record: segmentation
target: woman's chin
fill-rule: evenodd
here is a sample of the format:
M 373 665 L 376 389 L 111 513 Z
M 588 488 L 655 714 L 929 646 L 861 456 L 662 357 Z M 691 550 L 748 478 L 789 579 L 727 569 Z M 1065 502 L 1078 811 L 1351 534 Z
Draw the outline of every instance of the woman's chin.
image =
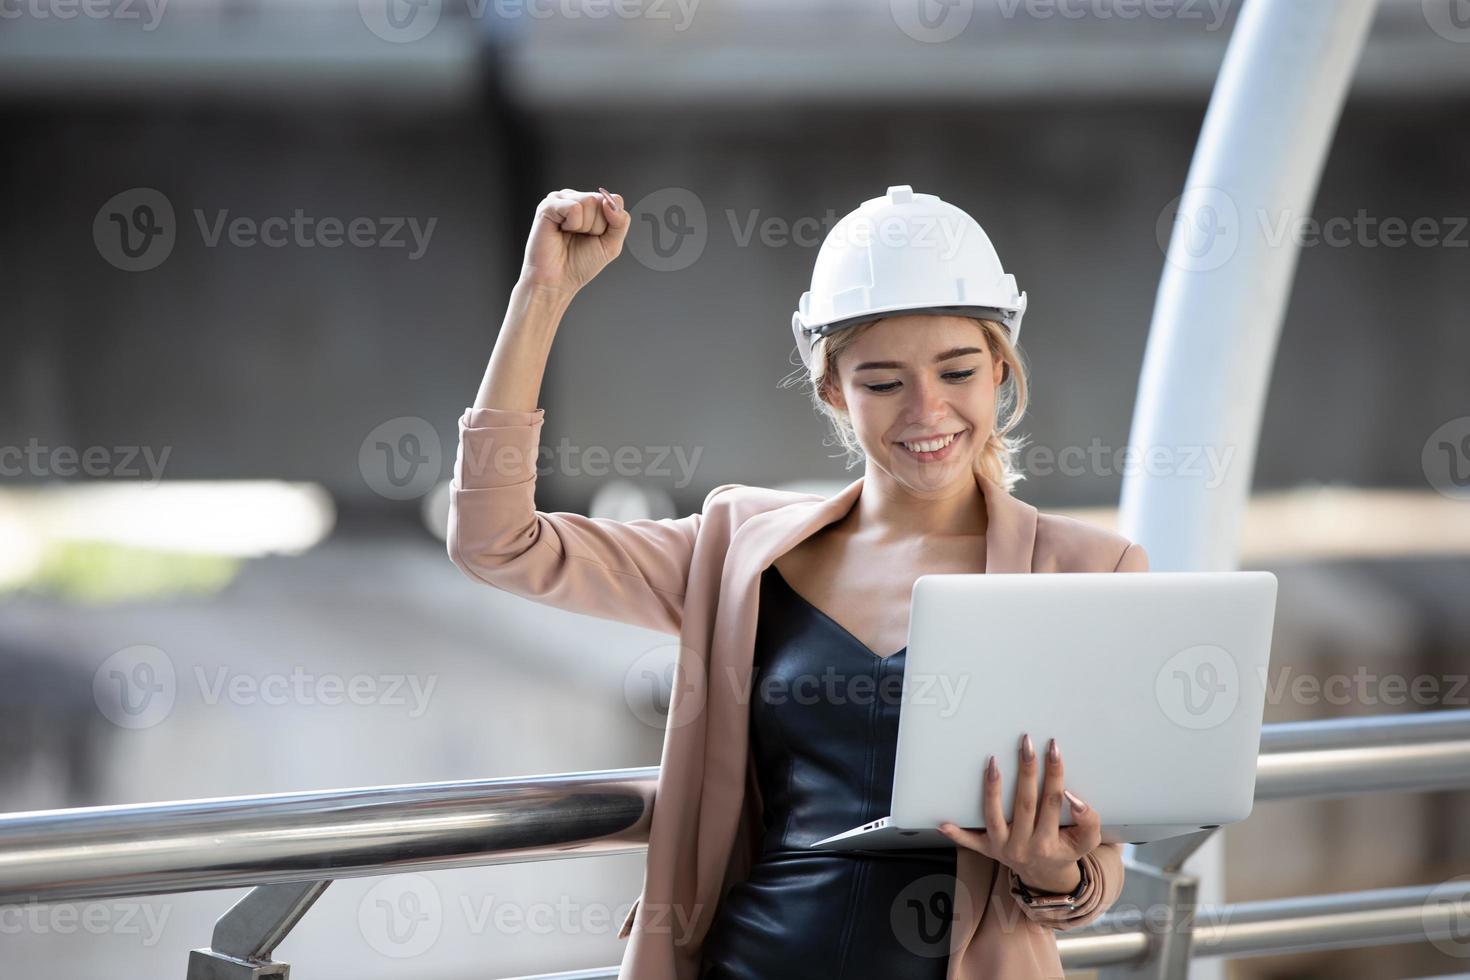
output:
M 940 463 L 918 464 L 905 460 L 895 460 L 889 472 L 897 482 L 916 494 L 930 494 L 956 487 L 968 482 L 973 482 L 972 469 L 961 458 Z

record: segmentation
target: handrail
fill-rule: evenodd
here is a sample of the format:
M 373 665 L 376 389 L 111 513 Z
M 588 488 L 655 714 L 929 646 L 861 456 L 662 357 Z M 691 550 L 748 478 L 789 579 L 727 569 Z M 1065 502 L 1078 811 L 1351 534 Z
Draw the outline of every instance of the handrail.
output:
M 656 766 L 619 770 L 15 813 L 0 816 L 0 903 L 71 901 L 433 870 L 637 850 L 646 846 L 657 775 Z M 1470 709 L 1423 714 L 1411 725 L 1397 715 L 1264 728 L 1262 747 L 1290 746 L 1259 757 L 1256 799 L 1261 800 L 1470 786 Z
M 1360 724 L 1365 719 L 1350 717 L 1263 725 L 1260 747 L 1262 754 L 1340 748 L 1362 748 L 1421 740 L 1428 741 L 1470 738 L 1470 710 L 1441 710 L 1394 715 L 1371 716 L 1371 725 Z
M 0 815 L 0 903 L 48 902 L 158 894 L 423 871 L 632 851 L 646 848 L 658 767 L 617 770 L 27 812 Z
M 1405 744 L 1319 750 L 1301 750 L 1261 755 L 1258 761 L 1256 801 L 1339 797 L 1376 792 L 1436 791 L 1470 786 L 1470 740 L 1451 741 L 1413 742 Z
M 1281 954 L 1377 945 L 1410 941 L 1451 940 L 1457 949 L 1465 945 L 1463 921 L 1470 915 L 1470 877 L 1431 886 L 1416 886 L 1243 903 L 1215 909 L 1202 909 L 1194 924 L 1194 956 L 1199 957 L 1232 957 Z
M 1239 903 L 1201 910 L 1194 924 L 1194 958 L 1258 956 L 1395 943 L 1456 938 L 1456 918 L 1470 914 L 1470 880 L 1449 888 L 1409 887 Z M 1057 946 L 1063 966 L 1070 971 L 1128 964 L 1144 954 L 1149 940 L 1142 930 L 1112 931 L 1104 924 L 1057 935 Z M 616 980 L 618 967 L 519 977 L 513 980 Z

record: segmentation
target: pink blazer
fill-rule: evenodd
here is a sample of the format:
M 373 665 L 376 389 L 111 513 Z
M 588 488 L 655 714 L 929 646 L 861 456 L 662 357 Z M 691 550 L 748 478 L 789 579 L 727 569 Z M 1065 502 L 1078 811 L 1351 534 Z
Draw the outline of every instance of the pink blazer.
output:
M 550 606 L 679 635 L 680 653 L 651 821 L 643 887 L 618 936 L 628 939 L 619 980 L 696 980 L 704 938 L 726 889 L 745 877 L 759 839 L 760 797 L 748 748 L 749 699 L 760 574 L 795 545 L 848 513 L 862 491 L 862 477 L 831 497 L 731 484 L 712 489 L 699 512 L 679 519 L 618 521 L 535 509 L 535 470 L 544 410 L 469 409 L 461 418 L 448 527 L 448 555 L 470 578 Z M 1031 909 L 1016 898 L 1012 871 L 969 849 L 959 849 L 947 980 L 1025 980 L 1063 977 L 1053 932 L 1092 922 L 1116 900 L 1124 880 L 1120 845 L 1103 844 L 1085 857 L 1092 881 L 1073 911 Z M 1113 532 L 1063 516 L 1044 514 L 977 473 L 988 511 L 986 572 L 1147 571 L 1144 548 Z

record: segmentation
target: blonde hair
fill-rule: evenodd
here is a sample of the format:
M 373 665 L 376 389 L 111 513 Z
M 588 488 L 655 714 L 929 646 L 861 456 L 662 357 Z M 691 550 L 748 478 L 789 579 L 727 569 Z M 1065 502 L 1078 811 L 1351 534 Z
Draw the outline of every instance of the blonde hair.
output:
M 982 327 L 988 349 L 1005 363 L 1003 379 L 997 392 L 996 407 L 997 423 L 978 452 L 973 464 L 975 469 L 1008 492 L 1025 477 L 1016 464 L 1016 456 L 1025 445 L 1027 437 L 1009 435 L 1025 413 L 1028 402 L 1027 369 L 1020 351 L 1011 343 L 1008 329 L 998 321 L 976 317 L 968 317 Z M 809 384 L 814 408 L 829 420 L 837 440 L 846 453 L 848 469 L 866 457 L 858 440 L 848 412 L 829 403 L 822 395 L 824 389 L 836 384 L 836 366 L 840 354 L 881 319 L 837 331 L 827 336 L 814 338 L 811 368 L 796 372 L 783 386 L 804 380 Z

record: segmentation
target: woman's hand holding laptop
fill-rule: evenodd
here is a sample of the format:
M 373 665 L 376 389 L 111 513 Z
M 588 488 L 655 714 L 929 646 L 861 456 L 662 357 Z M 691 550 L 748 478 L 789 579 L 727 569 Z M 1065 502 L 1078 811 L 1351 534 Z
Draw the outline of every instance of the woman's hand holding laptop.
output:
M 1063 763 L 1055 739 L 1050 741 L 1046 757 L 1044 778 L 1038 796 L 1037 777 L 1037 754 L 1029 734 L 1024 736 L 1020 747 L 1013 822 L 1006 822 L 1002 805 L 1000 768 L 994 755 L 990 756 L 984 773 L 982 801 L 986 830 L 967 830 L 950 823 L 942 823 L 938 829 L 958 845 L 972 849 L 1011 868 L 1026 887 L 1035 892 L 1058 894 L 1072 893 L 1081 884 L 1081 858 L 1099 845 L 1103 833 L 1100 814 L 1065 788 Z M 1074 823 L 1063 828 L 1060 824 L 1064 796 L 1070 804 Z

